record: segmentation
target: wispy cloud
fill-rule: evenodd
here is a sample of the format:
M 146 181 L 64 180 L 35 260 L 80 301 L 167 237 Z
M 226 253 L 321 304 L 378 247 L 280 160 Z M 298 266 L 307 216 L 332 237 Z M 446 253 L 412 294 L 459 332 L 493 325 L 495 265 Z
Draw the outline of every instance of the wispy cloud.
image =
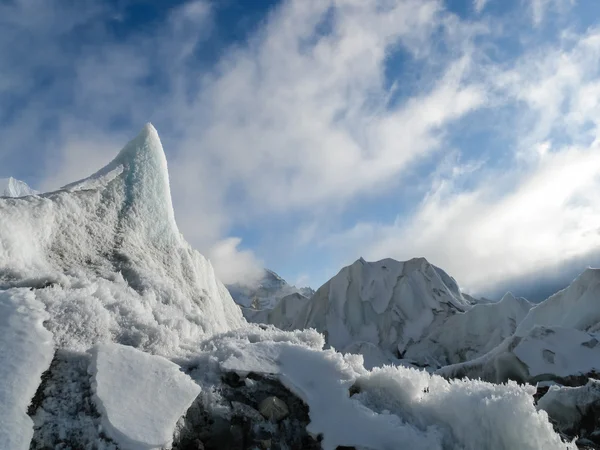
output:
M 486 15 L 492 8 L 488 1 L 474 0 L 471 18 L 460 18 L 438 0 L 286 1 L 276 6 L 246 38 L 214 51 L 212 38 L 218 4 L 198 0 L 169 8 L 155 24 L 121 30 L 124 12 L 114 7 L 85 2 L 19 0 L 0 7 L 0 50 L 0 60 L 12 63 L 0 75 L 0 98 L 8 105 L 0 119 L 3 146 L 0 163 L 39 181 L 43 187 L 55 187 L 87 175 L 105 162 L 149 119 L 156 124 L 168 154 L 175 208 L 181 230 L 192 243 L 213 259 L 221 277 L 231 281 L 256 275 L 260 260 L 235 237 L 245 227 L 261 228 L 284 217 L 291 226 L 273 230 L 267 245 L 292 249 L 324 242 L 335 260 L 344 261 L 344 251 L 369 257 L 426 255 L 474 288 L 581 253 L 597 244 L 592 225 L 597 200 L 593 195 L 598 104 L 597 33 L 564 32 L 557 48 L 532 45 L 514 50 L 522 56 L 513 62 L 493 39 L 503 37 L 505 23 L 492 23 Z M 408 188 L 417 176 L 428 196 L 393 223 L 361 216 L 356 223 L 343 223 L 344 210 Z M 465 127 L 479 125 L 490 134 L 488 107 L 507 114 L 493 117 L 492 132 L 499 130 L 508 147 L 494 155 L 483 151 L 496 137 L 470 142 L 461 154 L 453 141 Z M 522 3 L 524 34 L 528 23 L 540 24 L 550 12 L 570 7 L 564 0 L 533 0 Z M 558 194 L 550 181 L 559 177 L 569 186 Z M 41 169 L 26 173 L 32 159 L 40 161 Z M 561 198 L 557 204 L 542 199 Z

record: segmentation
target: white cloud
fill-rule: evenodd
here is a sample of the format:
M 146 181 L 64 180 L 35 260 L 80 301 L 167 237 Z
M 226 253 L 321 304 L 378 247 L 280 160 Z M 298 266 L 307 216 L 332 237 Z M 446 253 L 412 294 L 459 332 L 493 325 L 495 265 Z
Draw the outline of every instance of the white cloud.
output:
M 242 240 L 233 236 L 216 243 L 209 252 L 209 257 L 221 281 L 226 284 L 238 283 L 247 285 L 252 283 L 261 277 L 264 273 L 261 262 L 257 259 L 251 251 L 237 249 Z
M 489 0 L 473 0 L 473 4 L 474 8 L 477 13 L 481 13 L 483 11 Z
M 549 11 L 553 9 L 559 12 L 563 12 L 575 3 L 575 0 L 528 0 L 530 3 L 531 12 L 533 24 L 537 26 L 541 24 Z
M 325 240 L 324 245 L 337 248 L 350 246 L 355 249 L 366 249 L 365 256 L 375 259 L 392 256 L 401 259 L 422 255 L 447 270 L 467 288 L 478 292 L 513 278 L 546 270 L 599 251 L 600 243 L 600 109 L 595 97 L 600 73 L 600 31 L 592 29 L 582 36 L 570 36 L 559 47 L 524 55 L 522 59 L 490 82 L 490 86 L 499 87 L 508 107 L 519 106 L 514 114 L 515 122 L 504 124 L 516 133 L 517 157 L 509 166 L 498 169 L 481 167 L 474 171 L 462 171 L 456 164 L 434 179 L 433 188 L 413 215 L 397 219 L 394 224 L 363 223 Z M 462 188 L 465 177 L 476 185 L 467 191 Z

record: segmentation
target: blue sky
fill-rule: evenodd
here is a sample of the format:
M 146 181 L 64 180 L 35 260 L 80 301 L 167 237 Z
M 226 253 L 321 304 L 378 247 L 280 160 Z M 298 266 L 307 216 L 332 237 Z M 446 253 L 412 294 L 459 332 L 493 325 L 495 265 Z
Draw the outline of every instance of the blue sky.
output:
M 534 297 L 568 281 L 584 267 L 600 263 L 600 25 L 600 2 L 593 0 L 419 0 L 163 1 L 13 0 L 0 3 L 0 177 L 15 176 L 42 190 L 54 189 L 90 174 L 108 162 L 149 120 L 158 128 L 169 162 L 177 220 L 186 238 L 212 261 L 224 282 L 252 280 L 261 266 L 272 268 L 291 282 L 317 287 L 361 255 L 368 259 L 425 257 L 451 274 L 467 291 L 495 296 L 507 288 Z

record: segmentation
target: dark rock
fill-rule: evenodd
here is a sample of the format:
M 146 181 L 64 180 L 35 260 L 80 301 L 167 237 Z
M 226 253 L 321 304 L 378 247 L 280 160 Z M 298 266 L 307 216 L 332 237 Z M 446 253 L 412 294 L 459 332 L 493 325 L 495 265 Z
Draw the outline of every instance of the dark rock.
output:
M 289 410 L 286 404 L 282 400 L 275 396 L 270 396 L 265 399 L 260 403 L 259 408 L 260 413 L 266 418 L 274 422 L 278 422 L 286 418 L 289 414 Z
M 187 412 L 174 436 L 173 450 L 196 450 L 195 442 L 199 440 L 204 444 L 204 450 L 236 449 L 295 450 L 316 450 L 321 448 L 320 444 L 306 432 L 306 427 L 310 421 L 307 406 L 280 383 L 277 379 L 249 373 L 247 378 L 253 383 L 240 382 L 238 375 L 223 374 L 221 378 L 223 383 L 216 386 L 203 384 L 203 391 L 217 390 L 222 401 L 217 405 L 204 403 L 215 402 L 200 395 Z M 272 397 L 276 398 L 287 407 L 287 417 L 273 422 L 266 420 L 260 413 L 260 404 Z M 194 369 L 189 373 L 194 378 Z

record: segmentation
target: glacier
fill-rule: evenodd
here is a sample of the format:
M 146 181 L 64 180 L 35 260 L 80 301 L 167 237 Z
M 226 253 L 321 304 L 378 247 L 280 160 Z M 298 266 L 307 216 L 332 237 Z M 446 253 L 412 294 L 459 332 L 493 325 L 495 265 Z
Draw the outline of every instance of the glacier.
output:
M 5 408 L 0 411 L 0 450 L 42 449 L 60 446 L 117 450 L 179 447 L 184 433 L 201 433 L 189 425 L 195 422 L 224 427 L 225 433 L 243 432 L 233 419 L 243 410 L 260 434 L 245 449 L 264 444 L 263 440 L 303 432 L 311 448 L 335 449 L 339 446 L 375 449 L 401 448 L 489 450 L 514 449 L 576 449 L 575 443 L 564 441 L 553 428 L 546 411 L 534 407 L 535 386 L 449 379 L 413 367 L 401 357 L 422 340 L 435 339 L 433 332 L 455 317 L 458 324 L 502 311 L 511 316 L 496 327 L 490 346 L 525 322 L 526 303 L 510 298 L 496 308 L 481 309 L 444 271 L 419 258 L 402 263 L 390 259 L 368 264 L 362 259 L 343 270 L 308 299 L 289 298 L 278 303 L 267 318 L 286 327 L 248 323 L 224 285 L 217 278 L 210 262 L 187 243 L 177 228 L 170 192 L 167 162 L 157 131 L 149 123 L 108 165 L 91 176 L 52 192 L 0 199 L 0 397 Z M 290 401 L 299 401 L 309 409 L 304 431 L 297 416 L 272 424 L 254 410 L 272 386 Z M 594 333 L 594 327 L 575 320 L 581 333 Z M 206 449 L 224 447 L 217 438 L 206 441 Z M 485 344 L 475 354 L 487 351 Z

